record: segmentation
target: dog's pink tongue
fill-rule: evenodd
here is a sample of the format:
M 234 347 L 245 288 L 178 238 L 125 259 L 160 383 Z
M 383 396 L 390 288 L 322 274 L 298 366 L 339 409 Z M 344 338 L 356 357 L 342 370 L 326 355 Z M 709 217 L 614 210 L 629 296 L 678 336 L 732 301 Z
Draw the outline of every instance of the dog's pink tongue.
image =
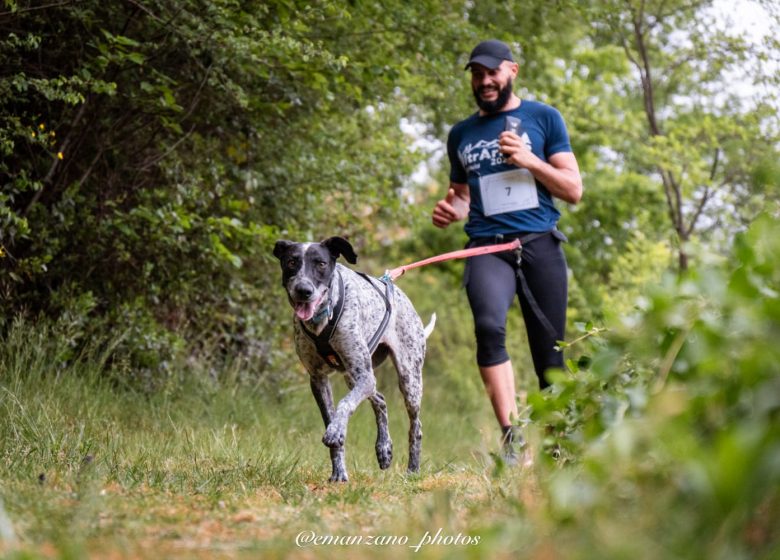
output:
M 296 303 L 294 308 L 297 317 L 303 321 L 308 321 L 313 317 L 315 310 L 315 302 L 303 302 L 301 303 Z

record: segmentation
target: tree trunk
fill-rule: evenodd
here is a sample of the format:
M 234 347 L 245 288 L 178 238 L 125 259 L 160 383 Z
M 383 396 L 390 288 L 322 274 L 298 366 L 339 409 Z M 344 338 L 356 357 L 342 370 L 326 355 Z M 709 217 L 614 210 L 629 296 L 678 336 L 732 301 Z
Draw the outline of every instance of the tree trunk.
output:
M 687 253 L 683 247 L 680 247 L 678 251 L 678 257 L 679 273 L 681 274 L 688 270 L 688 263 L 689 257 Z
M 689 234 L 685 231 L 677 228 L 677 236 L 679 245 L 678 250 L 678 274 L 681 275 L 687 271 L 689 266 L 689 255 L 687 252 L 686 245 L 690 238 Z

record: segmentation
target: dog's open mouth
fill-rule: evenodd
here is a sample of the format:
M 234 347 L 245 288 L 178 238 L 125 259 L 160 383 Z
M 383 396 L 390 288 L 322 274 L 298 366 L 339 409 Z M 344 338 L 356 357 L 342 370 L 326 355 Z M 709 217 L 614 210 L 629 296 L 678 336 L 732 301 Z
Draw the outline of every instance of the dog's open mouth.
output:
M 314 316 L 317 309 L 323 301 L 325 294 L 323 293 L 314 300 L 302 302 L 293 302 L 294 310 L 297 317 L 303 321 L 309 321 Z

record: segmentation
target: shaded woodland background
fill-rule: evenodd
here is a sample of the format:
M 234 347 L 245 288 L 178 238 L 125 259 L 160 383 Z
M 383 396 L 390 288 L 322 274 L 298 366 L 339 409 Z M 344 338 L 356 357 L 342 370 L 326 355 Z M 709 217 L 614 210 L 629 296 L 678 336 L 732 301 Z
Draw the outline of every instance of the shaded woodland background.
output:
M 474 109 L 463 63 L 473 43 L 487 36 L 510 41 L 520 59 L 519 94 L 556 105 L 565 116 L 585 178 L 587 194 L 581 206 L 566 209 L 560 226 L 573 238 L 568 250 L 574 277 L 573 318 L 600 319 L 606 309 L 627 309 L 641 284 L 666 270 L 685 269 L 700 248 L 725 255 L 733 235 L 778 199 L 777 39 L 739 36 L 707 2 L 592 2 L 456 3 L 287 2 L 123 1 L 117 2 L 5 2 L 0 17 L 0 239 L 0 288 L 5 326 L 19 314 L 64 322 L 75 349 L 100 332 L 124 332 L 117 350 L 153 377 L 164 373 L 173 356 L 206 347 L 245 357 L 257 377 L 270 374 L 287 325 L 270 248 L 278 237 L 318 239 L 337 233 L 349 236 L 362 255 L 377 259 L 376 271 L 462 245 L 461 231 L 436 232 L 429 224 L 429 209 L 446 184 L 446 163 L 434 166 L 428 182 L 412 182 L 413 171 L 431 156 L 421 139 L 445 140 L 447 128 Z M 767 14 L 777 15 L 774 3 L 763 3 Z

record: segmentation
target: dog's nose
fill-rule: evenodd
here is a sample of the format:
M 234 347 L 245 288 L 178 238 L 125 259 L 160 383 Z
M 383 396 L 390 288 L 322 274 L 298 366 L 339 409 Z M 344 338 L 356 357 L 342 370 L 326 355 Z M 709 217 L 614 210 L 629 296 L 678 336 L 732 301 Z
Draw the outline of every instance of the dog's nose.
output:
M 298 286 L 295 291 L 298 298 L 302 300 L 307 300 L 311 297 L 314 292 L 314 288 L 309 286 L 303 285 L 305 286 Z

